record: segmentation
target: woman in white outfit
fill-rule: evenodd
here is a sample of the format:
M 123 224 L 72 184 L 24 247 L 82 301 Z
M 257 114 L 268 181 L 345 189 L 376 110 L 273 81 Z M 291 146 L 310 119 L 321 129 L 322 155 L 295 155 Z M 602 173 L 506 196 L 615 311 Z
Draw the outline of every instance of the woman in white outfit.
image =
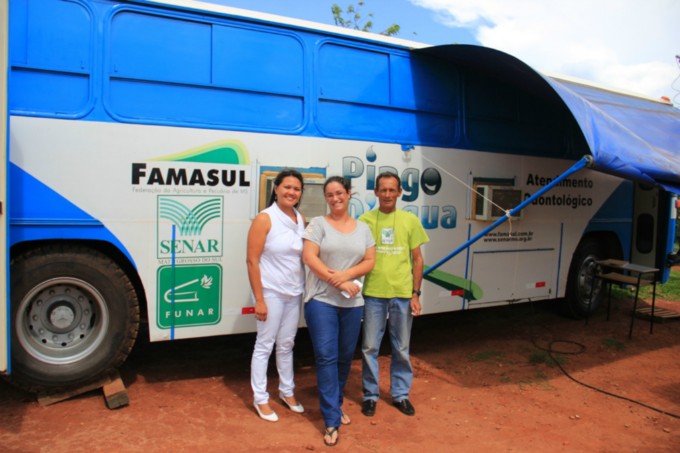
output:
M 255 302 L 255 317 L 257 321 L 257 336 L 251 362 L 251 384 L 254 395 L 254 406 L 259 416 L 265 420 L 275 422 L 279 418 L 269 404 L 269 395 L 267 391 L 267 371 L 269 358 L 276 343 L 276 363 L 279 376 L 279 396 L 284 404 L 293 412 L 302 413 L 304 409 L 294 396 L 293 347 L 299 321 L 305 274 L 301 256 L 303 247 L 302 235 L 305 227 L 305 219 L 297 210 L 303 191 L 303 176 L 295 169 L 284 169 L 277 175 L 268 208 L 260 212 L 253 221 L 249 231 L 247 245 L 247 266 L 250 284 Z

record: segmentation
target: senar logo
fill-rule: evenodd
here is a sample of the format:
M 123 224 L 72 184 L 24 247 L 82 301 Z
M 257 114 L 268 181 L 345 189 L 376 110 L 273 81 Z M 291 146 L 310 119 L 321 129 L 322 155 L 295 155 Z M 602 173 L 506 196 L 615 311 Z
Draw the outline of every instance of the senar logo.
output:
M 158 259 L 165 259 L 174 258 L 179 260 L 193 258 L 221 257 L 223 253 L 223 196 L 159 196 L 157 203 L 157 238 Z
M 222 207 L 221 198 L 211 198 L 201 202 L 191 209 L 176 199 L 168 197 L 159 197 L 159 217 L 168 220 L 174 224 L 178 229 L 180 236 L 200 235 L 204 227 L 209 221 L 220 217 L 222 212 Z

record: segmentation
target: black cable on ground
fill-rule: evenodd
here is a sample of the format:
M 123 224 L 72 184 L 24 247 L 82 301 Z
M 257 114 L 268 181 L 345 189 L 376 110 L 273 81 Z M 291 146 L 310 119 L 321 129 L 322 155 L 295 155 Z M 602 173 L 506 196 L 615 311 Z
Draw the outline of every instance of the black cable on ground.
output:
M 660 409 L 639 401 L 601 389 L 578 380 L 569 374 L 560 363 L 553 354 L 573 355 L 577 355 L 586 351 L 586 346 L 577 342 L 569 340 L 555 340 L 550 342 L 547 348 L 541 347 L 536 342 L 533 333 L 533 327 L 530 323 L 530 342 L 538 349 L 547 352 L 552 361 L 556 364 L 564 375 L 574 382 L 585 387 L 615 398 L 621 399 L 674 418 L 680 419 L 680 415 Z M 563 351 L 557 350 L 552 346 L 557 343 L 562 343 L 576 346 L 576 351 Z M 534 301 L 531 301 L 532 311 L 535 313 Z

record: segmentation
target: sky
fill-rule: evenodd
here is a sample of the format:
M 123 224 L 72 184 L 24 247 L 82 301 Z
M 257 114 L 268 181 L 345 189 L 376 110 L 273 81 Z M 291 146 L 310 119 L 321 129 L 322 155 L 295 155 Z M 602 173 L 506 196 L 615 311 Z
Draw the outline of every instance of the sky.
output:
M 513 55 L 539 71 L 566 75 L 657 98 L 665 96 L 680 106 L 680 17 L 680 1 L 675 0 L 379 0 L 365 0 L 360 10 L 364 18 L 373 13 L 373 32 L 380 32 L 397 23 L 402 29 L 397 37 L 429 44 L 475 44 L 493 48 Z M 344 9 L 351 4 L 357 6 L 359 0 L 202 0 L 208 2 L 333 25 L 331 7 L 335 2 Z

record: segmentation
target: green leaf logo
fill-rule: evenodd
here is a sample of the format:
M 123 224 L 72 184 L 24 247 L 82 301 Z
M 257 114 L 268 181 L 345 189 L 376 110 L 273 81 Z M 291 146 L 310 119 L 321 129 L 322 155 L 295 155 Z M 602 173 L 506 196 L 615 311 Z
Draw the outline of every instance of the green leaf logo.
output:
M 200 235 L 205 225 L 211 220 L 221 217 L 221 203 L 219 198 L 209 199 L 200 203 L 191 209 L 174 199 L 170 198 L 161 198 L 159 201 L 159 217 L 168 220 L 176 226 L 180 236 L 195 236 Z

